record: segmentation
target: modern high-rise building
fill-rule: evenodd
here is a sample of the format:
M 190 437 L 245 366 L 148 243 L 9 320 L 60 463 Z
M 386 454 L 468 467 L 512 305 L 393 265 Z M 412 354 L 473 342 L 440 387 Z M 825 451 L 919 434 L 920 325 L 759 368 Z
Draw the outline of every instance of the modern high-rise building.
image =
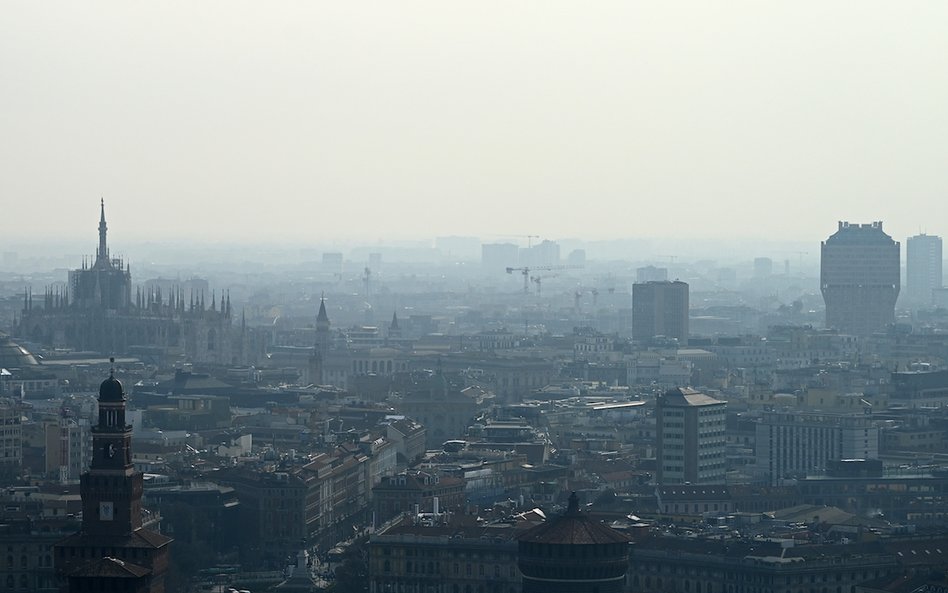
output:
M 758 257 L 754 259 L 753 266 L 753 270 L 754 278 L 765 278 L 770 277 L 773 273 L 773 259 L 766 257 Z
M 905 295 L 913 304 L 927 306 L 932 304 L 934 290 L 942 287 L 943 274 L 942 261 L 942 239 L 934 235 L 920 234 L 907 239 L 906 262 L 906 291 Z
M 725 456 L 725 427 L 726 403 L 689 388 L 676 388 L 668 391 L 657 399 L 656 413 L 657 457 L 657 481 L 658 485 L 679 484 L 724 484 L 726 475 Z
M 633 284 L 632 295 L 632 338 L 638 341 L 647 341 L 656 336 L 663 336 L 677 339 L 681 345 L 687 343 L 689 332 L 689 286 L 686 282 L 677 281 L 652 281 Z
M 895 321 L 895 306 L 900 290 L 900 245 L 884 232 L 881 221 L 864 224 L 852 224 L 840 221 L 837 232 L 830 236 L 821 246 L 821 289 L 826 309 L 826 326 L 854 335 L 867 335 L 883 329 Z

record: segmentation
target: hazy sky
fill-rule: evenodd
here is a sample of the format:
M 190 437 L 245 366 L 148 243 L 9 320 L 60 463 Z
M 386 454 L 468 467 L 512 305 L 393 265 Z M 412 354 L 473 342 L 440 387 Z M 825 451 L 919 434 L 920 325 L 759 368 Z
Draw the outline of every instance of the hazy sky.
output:
M 328 2 L 51 2 L 5 1 L 0 10 L 0 247 L 17 238 L 87 238 L 94 249 L 98 199 L 105 197 L 113 240 L 188 238 L 196 240 L 325 240 L 472 234 L 535 234 L 547 237 L 613 238 L 677 234 L 716 237 L 771 234 L 780 239 L 820 240 L 835 230 L 838 218 L 861 222 L 881 219 L 897 240 L 919 231 L 948 235 L 948 1 L 899 2 L 624 1 Z

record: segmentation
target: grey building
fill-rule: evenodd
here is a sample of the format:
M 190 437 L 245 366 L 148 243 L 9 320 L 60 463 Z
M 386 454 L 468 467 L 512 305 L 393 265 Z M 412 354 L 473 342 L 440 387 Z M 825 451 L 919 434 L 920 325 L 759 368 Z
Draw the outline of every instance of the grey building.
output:
M 657 458 L 657 481 L 658 485 L 671 484 L 723 484 L 725 480 L 725 427 L 726 403 L 689 388 L 675 388 L 658 397 L 656 410 Z
M 934 290 L 942 287 L 943 272 L 942 265 L 942 238 L 932 235 L 920 234 L 907 239 L 906 262 L 906 291 L 905 296 L 915 305 L 928 306 L 932 304 Z
M 823 472 L 831 462 L 847 459 L 878 459 L 879 434 L 878 429 L 872 422 L 872 417 L 864 414 L 837 414 L 795 411 L 791 412 L 767 412 L 756 428 L 756 456 L 757 466 L 766 476 L 772 485 L 778 485 L 782 479 L 802 477 Z
M 656 336 L 663 336 L 677 339 L 681 345 L 687 343 L 689 332 L 689 284 L 679 281 L 650 281 L 633 284 L 632 295 L 632 338 L 638 341 L 647 341 Z
M 883 232 L 882 222 L 856 224 L 840 221 L 838 230 L 821 244 L 821 290 L 826 308 L 826 326 L 848 334 L 867 335 L 883 329 L 895 320 L 894 311 L 900 288 L 900 244 Z

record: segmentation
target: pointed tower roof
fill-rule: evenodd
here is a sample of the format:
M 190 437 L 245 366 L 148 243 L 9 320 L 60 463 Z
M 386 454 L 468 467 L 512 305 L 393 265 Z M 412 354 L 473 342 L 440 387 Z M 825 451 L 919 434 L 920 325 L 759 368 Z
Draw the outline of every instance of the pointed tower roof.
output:
M 104 198 L 100 198 L 100 220 L 98 228 L 99 234 L 99 247 L 96 256 L 96 262 L 97 266 L 108 262 L 107 233 L 107 226 L 104 209 Z
M 317 319 L 318 324 L 320 322 L 327 324 L 330 322 L 325 306 L 325 299 L 323 295 L 320 300 L 320 305 L 318 310 Z
M 393 312 L 393 316 L 392 319 L 389 330 L 396 330 L 400 329 L 398 323 L 397 312 Z

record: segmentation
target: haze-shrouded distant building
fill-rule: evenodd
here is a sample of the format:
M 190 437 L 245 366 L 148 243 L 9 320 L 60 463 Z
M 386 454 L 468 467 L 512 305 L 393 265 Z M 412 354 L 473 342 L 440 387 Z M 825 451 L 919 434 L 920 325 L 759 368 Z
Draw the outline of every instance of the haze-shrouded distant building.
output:
M 650 266 L 641 267 L 636 269 L 636 282 L 643 283 L 653 281 L 667 281 L 668 277 L 668 269 L 663 267 Z
M 724 484 L 726 475 L 725 452 L 725 429 L 726 403 L 689 388 L 677 388 L 668 391 L 658 398 L 656 403 L 657 467 L 657 481 L 658 485 L 681 484 Z
M 519 265 L 531 267 L 538 266 L 555 266 L 561 263 L 560 247 L 558 243 L 548 240 L 543 240 L 542 242 L 519 250 Z
M 883 329 L 895 321 L 895 306 L 900 290 L 900 245 L 884 232 L 881 221 L 864 224 L 851 224 L 840 220 L 837 232 L 830 236 L 821 246 L 821 289 L 826 309 L 826 326 L 848 334 L 867 335 Z
M 687 343 L 689 332 L 689 286 L 686 282 L 677 281 L 654 281 L 632 284 L 632 338 L 637 341 L 647 341 L 658 335 L 677 339 L 681 345 Z
M 762 278 L 769 278 L 773 273 L 773 259 L 766 257 L 756 257 L 753 263 L 754 277 L 759 279 Z
M 514 266 L 519 262 L 519 249 L 517 245 L 510 243 L 491 243 L 481 245 L 481 259 L 483 268 L 488 272 L 492 272 L 503 273 L 507 267 Z
M 186 292 L 180 285 L 165 291 L 157 284 L 132 292 L 130 266 L 119 258 L 112 257 L 107 242 L 107 227 L 103 201 L 100 212 L 98 249 L 90 266 L 85 260 L 82 267 L 69 272 L 67 290 L 46 289 L 42 302 L 35 302 L 31 291 L 24 295 L 23 309 L 15 333 L 47 347 L 115 354 L 130 354 L 155 358 L 184 356 L 194 363 L 240 364 L 252 361 L 246 328 L 233 325 L 230 298 L 223 293 Z
M 942 238 L 932 235 L 921 234 L 908 238 L 907 242 L 906 265 L 906 297 L 914 304 L 927 306 L 932 304 L 934 290 L 942 287 L 943 274 L 942 261 Z

